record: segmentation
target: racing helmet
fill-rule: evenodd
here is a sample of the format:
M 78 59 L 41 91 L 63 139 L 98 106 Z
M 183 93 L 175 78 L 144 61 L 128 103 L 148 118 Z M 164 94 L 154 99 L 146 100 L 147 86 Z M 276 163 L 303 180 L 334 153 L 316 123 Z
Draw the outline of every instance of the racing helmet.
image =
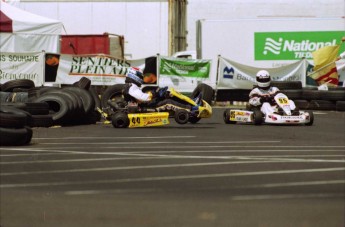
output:
M 139 88 L 143 83 L 143 71 L 142 73 L 141 69 L 134 67 L 130 67 L 127 72 L 126 76 L 125 83 L 133 83 L 137 85 Z
M 271 79 L 271 78 L 268 71 L 264 70 L 261 70 L 257 72 L 256 77 L 256 81 L 259 88 L 266 89 L 270 87 Z

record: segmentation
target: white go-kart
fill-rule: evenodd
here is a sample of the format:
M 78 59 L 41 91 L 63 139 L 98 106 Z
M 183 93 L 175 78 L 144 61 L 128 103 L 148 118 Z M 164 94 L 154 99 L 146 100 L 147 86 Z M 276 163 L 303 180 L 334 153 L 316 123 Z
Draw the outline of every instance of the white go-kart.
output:
M 226 124 L 234 124 L 238 122 L 247 123 L 252 123 L 256 125 L 267 124 L 277 124 L 300 125 L 304 125 L 311 126 L 314 120 L 313 111 L 304 111 L 296 110 L 292 111 L 289 99 L 284 93 L 279 93 L 274 96 L 274 98 L 276 105 L 272 106 L 277 110 L 273 113 L 270 113 L 265 115 L 258 109 L 253 108 L 253 110 L 248 109 L 244 110 L 240 109 L 226 109 L 223 114 L 223 119 Z

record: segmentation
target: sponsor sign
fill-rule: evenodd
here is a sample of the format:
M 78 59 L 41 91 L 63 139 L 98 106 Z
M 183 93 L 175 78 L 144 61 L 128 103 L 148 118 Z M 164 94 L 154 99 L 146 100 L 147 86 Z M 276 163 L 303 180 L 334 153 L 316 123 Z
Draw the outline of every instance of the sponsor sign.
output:
M 124 83 L 126 74 L 129 67 L 134 66 L 143 69 L 145 68 L 145 59 L 133 60 L 129 60 L 117 59 L 110 56 L 102 55 L 64 55 L 60 55 L 59 67 L 57 73 L 56 82 L 63 84 L 72 84 L 77 81 L 79 81 L 82 77 L 86 77 L 91 80 L 91 85 L 111 85 Z
M 44 75 L 43 71 L 44 67 L 44 52 L 26 53 L 4 53 L 4 52 L 0 54 L 0 83 L 4 83 L 8 81 L 20 79 L 25 79 L 32 80 L 36 86 L 41 86 L 44 81 Z
M 255 60 L 298 60 L 304 58 L 308 59 L 312 59 L 312 52 L 316 50 L 325 46 L 330 46 L 339 44 L 341 38 L 345 35 L 344 31 L 314 31 L 310 32 L 254 32 L 255 50 Z M 345 47 L 342 47 L 342 51 L 344 51 Z
M 302 85 L 305 86 L 306 74 L 306 67 L 308 63 L 307 60 L 303 59 L 295 62 L 291 64 L 280 67 L 272 68 L 258 68 L 246 65 L 241 64 L 219 56 L 218 76 L 218 80 L 217 87 L 220 89 L 252 89 L 255 83 L 256 79 L 256 74 L 258 71 L 263 69 L 268 70 L 271 76 L 272 80 L 279 81 L 302 81 Z
M 194 90 L 198 83 L 201 83 L 209 80 L 210 71 L 211 65 L 211 60 L 190 59 L 186 59 L 166 57 L 160 56 L 159 73 L 159 86 L 168 86 L 176 89 L 181 92 L 190 92 Z

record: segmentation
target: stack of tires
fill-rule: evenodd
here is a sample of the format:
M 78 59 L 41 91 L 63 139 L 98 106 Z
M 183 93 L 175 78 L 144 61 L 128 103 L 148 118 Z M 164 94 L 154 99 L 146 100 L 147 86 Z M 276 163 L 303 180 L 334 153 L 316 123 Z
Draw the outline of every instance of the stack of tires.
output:
M 320 90 L 316 87 L 302 87 L 302 81 L 272 81 L 271 85 L 279 88 L 281 92 L 287 95 L 289 99 L 294 100 L 295 104 L 301 109 L 306 110 L 328 110 L 345 111 L 345 87 L 337 87 L 333 88 L 331 87 L 327 90 Z M 251 89 L 228 89 L 224 90 L 217 90 L 217 101 L 248 101 Z
M 29 125 L 31 114 L 27 112 L 13 107 L 0 105 L 0 146 L 13 146 L 30 144 L 33 132 Z
M 88 78 L 83 78 L 71 86 L 61 88 L 53 87 L 35 87 L 32 81 L 28 80 L 19 80 L 9 81 L 2 85 L 0 94 L 1 100 L 1 106 L 11 106 L 26 111 L 31 114 L 31 117 L 27 124 L 32 127 L 49 127 L 55 125 L 70 125 L 93 124 L 100 120 L 100 115 L 95 108 L 100 106 L 100 101 L 94 90 L 91 86 L 91 82 Z

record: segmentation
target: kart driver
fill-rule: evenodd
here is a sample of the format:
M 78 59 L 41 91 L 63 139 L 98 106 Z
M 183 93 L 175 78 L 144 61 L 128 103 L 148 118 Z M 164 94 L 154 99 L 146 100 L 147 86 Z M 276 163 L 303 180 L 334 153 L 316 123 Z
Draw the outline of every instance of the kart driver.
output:
M 192 105 L 185 105 L 169 98 L 165 97 L 168 87 L 157 89 L 157 91 L 153 93 L 151 92 L 146 93 L 141 90 L 141 86 L 143 83 L 143 72 L 138 68 L 130 67 L 126 75 L 125 86 L 123 90 L 123 94 L 126 102 L 135 102 L 139 104 L 141 103 L 147 106 L 155 107 L 156 111 L 160 112 L 161 111 L 180 109 L 192 110 Z M 157 97 L 164 100 L 158 102 Z
M 263 114 L 268 114 L 272 113 L 277 112 L 277 105 L 275 102 L 274 97 L 280 90 L 276 87 L 271 86 L 271 78 L 268 71 L 264 70 L 260 70 L 256 75 L 256 79 L 257 87 L 256 87 L 250 92 L 249 97 L 249 104 L 255 107 L 261 107 L 260 109 Z M 297 114 L 298 112 L 294 102 L 291 100 L 289 100 L 291 108 L 293 114 Z
M 149 102 L 152 100 L 152 96 L 153 96 L 151 92 L 145 93 L 140 88 L 143 83 L 143 73 L 139 68 L 131 67 L 130 67 L 126 75 L 125 83 L 125 87 L 123 93 L 126 101 L 134 101 L 139 103 L 144 102 Z

